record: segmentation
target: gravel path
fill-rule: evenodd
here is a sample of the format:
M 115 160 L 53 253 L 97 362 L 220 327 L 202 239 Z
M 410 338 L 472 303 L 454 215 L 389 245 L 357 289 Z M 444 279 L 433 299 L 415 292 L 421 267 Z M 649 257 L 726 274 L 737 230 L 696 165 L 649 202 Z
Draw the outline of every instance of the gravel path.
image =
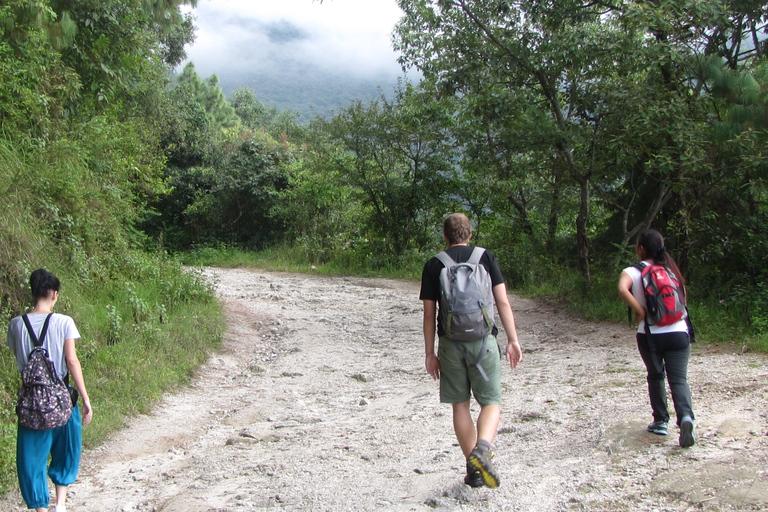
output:
M 472 489 L 462 484 L 464 462 L 452 432 L 450 407 L 439 403 L 437 386 L 424 371 L 418 283 L 380 279 L 330 278 L 239 269 L 205 269 L 225 306 L 229 327 L 222 350 L 211 357 L 188 390 L 165 397 L 150 415 L 137 417 L 102 446 L 85 454 L 80 478 L 70 491 L 69 511 L 227 512 L 260 510 L 343 511 L 508 510 L 523 511 L 735 511 L 768 509 L 768 369 L 765 356 L 709 346 L 695 345 L 689 371 L 697 420 L 697 445 L 684 451 L 678 447 L 675 428 L 666 438 L 644 432 L 650 417 L 643 367 L 627 325 L 582 323 L 554 308 L 511 296 L 525 357 L 518 370 L 505 369 L 502 380 L 504 402 L 494 461 L 503 480 L 499 489 Z M 9 496 L 0 511 L 18 510 L 19 497 Z

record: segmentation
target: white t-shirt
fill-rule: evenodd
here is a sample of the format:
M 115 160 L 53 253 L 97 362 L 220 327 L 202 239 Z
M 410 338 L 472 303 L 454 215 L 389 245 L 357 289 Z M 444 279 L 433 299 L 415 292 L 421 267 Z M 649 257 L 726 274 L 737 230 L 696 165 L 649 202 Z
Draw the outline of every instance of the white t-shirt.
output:
M 646 308 L 646 303 L 641 280 L 641 271 L 634 267 L 627 267 L 622 271 L 632 277 L 633 282 L 632 287 L 632 292 L 635 298 L 645 310 Z M 675 332 L 688 332 L 688 327 L 685 320 L 687 317 L 687 311 L 685 311 L 681 320 L 671 325 L 665 326 L 650 326 L 650 330 L 651 334 L 659 334 Z M 646 334 L 645 327 L 645 319 L 638 324 L 637 333 Z
M 72 318 L 66 315 L 54 313 L 51 317 L 43 344 L 60 377 L 64 378 L 68 372 L 64 352 L 64 343 L 66 339 L 80 339 L 79 332 Z M 27 366 L 29 354 L 34 347 L 22 317 L 18 316 L 10 320 L 6 344 L 10 348 L 15 352 L 17 364 L 21 372 Z M 33 330 L 39 339 L 47 314 L 43 313 L 29 313 L 28 318 Z

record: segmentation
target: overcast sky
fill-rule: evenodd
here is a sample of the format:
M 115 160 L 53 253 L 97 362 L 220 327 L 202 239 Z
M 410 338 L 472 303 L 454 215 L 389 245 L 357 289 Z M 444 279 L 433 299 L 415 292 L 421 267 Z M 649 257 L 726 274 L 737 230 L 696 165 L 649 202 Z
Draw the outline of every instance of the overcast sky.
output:
M 232 68 L 260 70 L 281 62 L 289 61 L 362 76 L 402 74 L 391 45 L 391 33 L 402 13 L 394 0 L 324 0 L 322 4 L 312 0 L 199 0 L 197 8 L 191 10 L 197 19 L 196 42 L 186 49 L 199 74 L 204 77 Z

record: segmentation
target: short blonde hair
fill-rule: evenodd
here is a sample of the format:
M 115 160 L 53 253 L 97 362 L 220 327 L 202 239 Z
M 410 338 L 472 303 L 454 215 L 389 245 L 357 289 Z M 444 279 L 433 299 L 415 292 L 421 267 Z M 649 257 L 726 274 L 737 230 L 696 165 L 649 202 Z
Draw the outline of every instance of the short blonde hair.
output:
M 443 232 L 448 241 L 451 245 L 468 242 L 472 234 L 472 227 L 469 218 L 463 213 L 453 213 L 445 219 L 443 227 Z

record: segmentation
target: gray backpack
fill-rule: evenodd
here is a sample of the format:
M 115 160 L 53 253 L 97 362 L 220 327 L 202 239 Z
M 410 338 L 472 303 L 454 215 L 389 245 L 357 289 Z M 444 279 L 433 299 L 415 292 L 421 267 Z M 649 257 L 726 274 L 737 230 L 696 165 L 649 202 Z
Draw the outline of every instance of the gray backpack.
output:
M 440 300 L 440 314 L 445 334 L 449 339 L 457 341 L 473 341 L 483 338 L 492 332 L 494 315 L 494 304 L 491 277 L 480 261 L 485 251 L 483 248 L 475 247 L 469 260 L 463 263 L 457 263 L 444 251 L 435 256 L 445 265 L 440 274 L 441 295 Z

